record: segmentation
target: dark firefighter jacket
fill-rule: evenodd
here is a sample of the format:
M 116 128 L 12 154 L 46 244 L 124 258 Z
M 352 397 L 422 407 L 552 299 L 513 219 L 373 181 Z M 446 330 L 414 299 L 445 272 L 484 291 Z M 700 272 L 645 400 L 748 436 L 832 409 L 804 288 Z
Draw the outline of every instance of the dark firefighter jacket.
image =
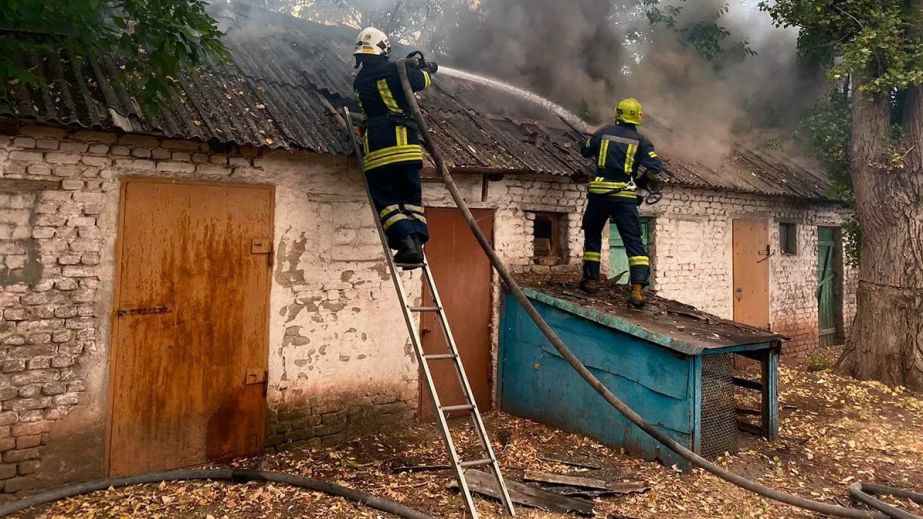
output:
M 639 133 L 634 125 L 623 124 L 601 128 L 583 144 L 581 152 L 584 157 L 595 157 L 597 164 L 597 175 L 589 184 L 588 191 L 589 195 L 606 195 L 622 198 L 636 199 L 635 190 L 625 190 L 630 180 L 637 177 L 639 167 L 643 166 L 647 169 L 646 176 L 655 177 L 662 170 L 662 161 L 655 152 L 653 143 Z
M 412 124 L 409 113 L 410 109 L 402 88 L 397 64 L 384 58 L 379 61 L 366 61 L 354 80 L 354 88 L 358 102 L 367 118 L 367 128 L 364 144 L 364 167 L 366 171 L 392 164 L 414 164 L 422 168 L 422 149 L 418 135 Z M 408 77 L 414 92 L 428 88 L 432 82 L 429 72 L 408 67 Z

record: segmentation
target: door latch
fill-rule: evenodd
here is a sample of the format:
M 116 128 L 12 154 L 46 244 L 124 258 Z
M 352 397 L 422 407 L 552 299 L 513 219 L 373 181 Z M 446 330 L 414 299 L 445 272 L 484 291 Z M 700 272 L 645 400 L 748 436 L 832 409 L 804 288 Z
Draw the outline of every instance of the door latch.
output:
M 743 290 L 742 288 L 738 288 L 735 290 L 735 294 L 738 301 L 741 301 L 743 297 Z
M 121 308 L 117 310 L 117 315 L 121 317 L 129 315 L 150 315 L 170 313 L 171 309 L 167 306 L 151 306 L 153 307 L 129 308 Z
M 257 385 L 261 383 L 264 397 L 268 394 L 268 371 L 256 369 L 249 369 L 246 371 L 244 385 Z

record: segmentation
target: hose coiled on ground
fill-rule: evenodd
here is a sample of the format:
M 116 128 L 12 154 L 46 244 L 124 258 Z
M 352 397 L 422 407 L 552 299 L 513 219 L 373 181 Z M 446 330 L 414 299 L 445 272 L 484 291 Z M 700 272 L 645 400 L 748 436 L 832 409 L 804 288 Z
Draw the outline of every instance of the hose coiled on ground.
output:
M 282 483 L 305 489 L 342 497 L 354 502 L 407 519 L 435 519 L 430 516 L 401 504 L 360 491 L 316 479 L 275 472 L 251 470 L 217 469 L 204 469 L 200 470 L 181 470 L 152 473 L 136 476 L 99 480 L 71 485 L 43 492 L 25 499 L 14 501 L 0 506 L 0 517 L 4 517 L 31 507 L 45 504 L 62 499 L 105 489 L 152 483 L 199 480 L 229 481 L 236 483 L 263 482 Z

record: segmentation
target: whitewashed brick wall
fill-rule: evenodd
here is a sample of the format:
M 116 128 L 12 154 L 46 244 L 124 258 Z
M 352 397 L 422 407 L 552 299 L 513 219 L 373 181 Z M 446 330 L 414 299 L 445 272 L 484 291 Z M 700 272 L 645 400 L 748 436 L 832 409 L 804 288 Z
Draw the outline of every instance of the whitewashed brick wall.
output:
M 767 219 L 769 223 L 770 265 L 770 317 L 772 329 L 793 339 L 783 347 L 787 354 L 806 354 L 818 345 L 818 313 L 815 292 L 817 285 L 817 226 L 839 227 L 850 214 L 849 210 L 839 205 L 725 192 L 669 187 L 660 204 L 642 207 L 643 214 L 654 218 L 653 234 L 654 248 L 654 286 L 660 295 L 687 303 L 726 318 L 733 318 L 732 224 L 735 218 Z M 782 220 L 797 222 L 798 236 L 798 254 L 784 256 L 779 250 L 779 224 Z M 855 312 L 855 294 L 856 272 L 844 265 L 844 320 L 847 330 Z
M 419 386 L 417 368 L 381 252 L 357 168 L 348 158 L 245 148 L 222 154 L 203 143 L 26 125 L 12 135 L 0 135 L 0 422 L 0 485 L 6 496 L 20 495 L 27 489 L 105 476 L 108 378 L 120 180 L 130 176 L 276 185 L 275 262 L 271 292 L 268 443 L 333 440 L 410 418 L 416 412 Z M 725 316 L 730 315 L 730 219 L 742 215 L 800 219 L 810 225 L 838 225 L 845 210 L 801 202 L 669 188 L 663 203 L 643 210 L 656 218 L 653 228 L 654 285 L 664 294 Z M 457 181 L 472 207 L 496 209 L 494 242 L 499 255 L 518 273 L 578 272 L 584 243 L 580 223 L 585 204 L 585 188 L 566 179 L 513 175 L 489 183 L 485 199 L 480 175 L 459 175 Z M 816 282 L 816 258 L 775 256 L 771 268 L 773 323 L 808 346 L 817 320 L 811 284 Z M 533 262 L 533 211 L 561 213 L 568 260 L 556 267 Z M 428 206 L 453 206 L 441 185 L 427 183 L 424 195 Z M 816 249 L 816 234 L 812 227 L 801 226 L 801 251 Z M 500 288 L 495 279 L 494 349 L 497 341 Z M 406 273 L 412 299 L 419 297 L 419 275 Z M 846 312 L 854 309 L 853 285 L 847 283 Z M 608 263 L 607 229 L 604 233 L 603 270 Z

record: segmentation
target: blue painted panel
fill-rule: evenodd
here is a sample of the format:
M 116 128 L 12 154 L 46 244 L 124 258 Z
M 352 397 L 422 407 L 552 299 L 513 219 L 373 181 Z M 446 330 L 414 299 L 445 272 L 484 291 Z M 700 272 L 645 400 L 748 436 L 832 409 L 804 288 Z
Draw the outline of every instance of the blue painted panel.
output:
M 540 303 L 535 305 L 549 324 L 567 344 L 580 342 L 581 354 L 580 359 L 587 366 L 629 379 L 657 393 L 677 399 L 685 399 L 689 396 L 688 389 L 689 371 L 687 367 L 689 357 L 658 346 L 629 335 L 618 333 Z M 556 351 L 534 325 L 525 329 L 519 340 L 530 341 L 557 355 Z M 591 329 L 595 333 L 586 333 Z
M 646 459 L 659 459 L 669 465 L 687 466 L 684 462 L 616 412 L 555 352 L 514 299 L 508 299 L 504 301 L 500 356 L 500 404 L 504 411 L 564 429 L 589 435 L 613 447 L 621 447 L 633 455 Z M 695 385 L 691 382 L 694 360 L 544 304 L 538 303 L 536 307 L 580 359 L 589 363 L 591 371 L 611 390 L 646 419 L 687 447 L 693 448 Z

